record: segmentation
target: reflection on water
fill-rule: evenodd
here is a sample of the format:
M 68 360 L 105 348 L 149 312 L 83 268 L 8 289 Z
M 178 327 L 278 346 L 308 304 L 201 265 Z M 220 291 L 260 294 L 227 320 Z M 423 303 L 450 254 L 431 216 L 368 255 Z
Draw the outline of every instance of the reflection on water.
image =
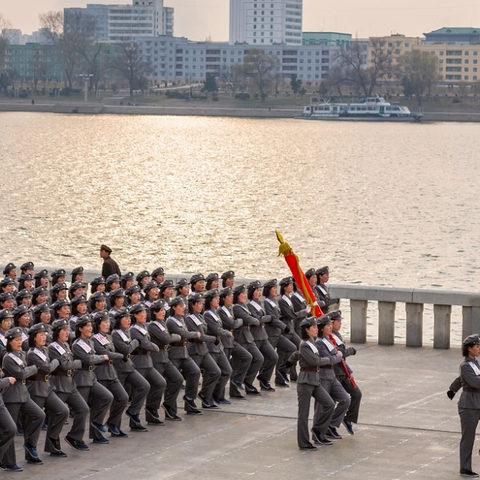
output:
M 357 283 L 406 287 L 476 290 L 479 262 L 477 253 L 480 198 L 478 194 L 480 124 L 361 124 L 291 120 L 263 120 L 220 118 L 147 116 L 96 116 L 19 113 L 1 113 L 0 118 L 0 156 L 2 171 L 0 262 L 34 260 L 39 264 L 99 268 L 98 247 L 102 242 L 111 245 L 121 268 L 135 270 L 163 266 L 169 273 L 222 271 L 232 268 L 242 277 L 281 277 L 288 274 L 283 260 L 276 256 L 278 244 L 273 231 L 278 228 L 299 255 L 304 268 L 330 265 L 332 283 Z

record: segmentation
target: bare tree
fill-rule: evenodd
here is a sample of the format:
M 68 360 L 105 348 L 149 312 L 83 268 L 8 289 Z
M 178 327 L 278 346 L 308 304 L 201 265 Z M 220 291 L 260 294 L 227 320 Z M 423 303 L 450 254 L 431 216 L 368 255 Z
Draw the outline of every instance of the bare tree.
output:
M 244 58 L 243 66 L 242 66 L 245 77 L 250 78 L 258 90 L 263 103 L 264 102 L 268 93 L 273 85 L 275 76 L 280 69 L 280 62 L 277 55 L 269 55 L 261 50 L 252 49 Z
M 5 18 L 0 11 L 0 73 L 6 69 L 6 56 L 9 43 L 7 32 L 8 29 L 12 27 L 10 21 Z

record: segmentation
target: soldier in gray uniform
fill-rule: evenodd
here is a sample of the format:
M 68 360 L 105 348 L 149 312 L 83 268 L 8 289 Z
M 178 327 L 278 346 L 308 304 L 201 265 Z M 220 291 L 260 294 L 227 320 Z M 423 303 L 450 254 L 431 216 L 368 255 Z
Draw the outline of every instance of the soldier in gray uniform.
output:
M 152 319 L 148 326 L 148 330 L 152 342 L 158 346 L 160 352 L 152 352 L 152 359 L 154 367 L 166 380 L 166 387 L 162 406 L 165 412 L 165 418 L 170 420 L 181 421 L 181 418 L 177 414 L 177 400 L 183 381 L 183 376 L 169 358 L 168 353 L 169 345 L 173 343 L 179 343 L 183 339 L 177 334 L 169 334 L 165 321 L 166 309 L 166 304 L 165 300 L 160 299 L 152 303 L 150 307 Z
M 111 322 L 110 329 L 111 330 L 113 329 L 115 322 L 115 316 L 118 311 L 124 306 L 125 302 L 125 291 L 121 288 L 111 291 L 109 298 L 111 307 L 108 313 Z
M 220 369 L 221 373 L 220 378 L 215 386 L 213 393 L 213 399 L 216 404 L 230 404 L 231 402 L 225 398 L 225 388 L 230 379 L 232 372 L 232 368 L 224 352 L 224 348 L 223 339 L 233 340 L 233 333 L 223 327 L 222 321 L 218 313 L 220 299 L 218 290 L 214 289 L 206 291 L 205 297 L 205 310 L 204 317 L 207 327 L 207 334 L 216 337 L 220 343 L 209 343 L 207 344 L 210 355 Z
M 133 272 L 128 272 L 122 276 L 121 279 L 121 287 L 125 290 L 127 289 L 135 284 L 135 276 Z
M 306 310 L 309 306 L 303 295 L 299 290 L 295 282 L 293 284 L 293 293 L 289 296 L 291 301 L 292 301 L 294 312 L 297 313 L 301 312 L 302 310 Z M 301 338 L 301 333 L 300 324 L 302 320 L 295 320 L 294 323 L 295 330 L 298 336 Z
M 84 278 L 84 268 L 81 266 L 74 268 L 71 273 L 71 282 L 72 284 L 78 281 L 79 282 L 83 282 Z
M 109 440 L 102 435 L 107 432 L 104 423 L 105 417 L 113 401 L 113 395 L 102 385 L 97 381 L 93 366 L 110 361 L 108 354 L 100 355 L 96 355 L 91 337 L 93 329 L 91 315 L 84 315 L 78 319 L 75 331 L 75 340 L 72 345 L 72 352 L 75 359 L 81 360 L 82 364 L 82 368 L 74 371 L 74 381 L 80 394 L 90 406 L 90 429 L 89 436 L 94 443 L 103 444 L 108 444 Z
M 252 385 L 259 372 L 264 362 L 264 357 L 257 347 L 253 336 L 251 332 L 251 327 L 260 325 L 259 320 L 252 316 L 247 306 L 247 290 L 246 285 L 242 284 L 234 288 L 234 297 L 233 314 L 235 318 L 239 318 L 243 321 L 243 325 L 234 331 L 234 337 L 237 342 L 252 355 L 252 361 L 245 376 L 244 384 L 246 393 L 252 395 L 260 395 L 260 392 Z
M 73 379 L 73 370 L 82 368 L 82 362 L 74 359 L 68 343 L 69 337 L 69 323 L 67 319 L 58 319 L 52 324 L 53 329 L 52 342 L 48 347 L 49 358 L 52 360 L 57 359 L 60 365 L 52 372 L 50 379 L 56 390 L 55 392 L 60 399 L 69 406 L 73 414 L 73 424 L 71 429 L 65 438 L 65 441 L 74 448 L 81 451 L 86 451 L 90 450 L 83 440 L 87 418 L 89 413 L 89 407 L 78 391 Z
M 3 371 L 0 368 L 0 467 L 10 471 L 22 471 L 23 469 L 17 465 L 13 465 L 8 468 L 1 462 L 6 452 L 14 441 L 16 429 L 16 425 L 4 403 L 2 393 L 4 391 L 17 381 L 15 377 L 4 377 Z
M 30 348 L 27 354 L 27 364 L 37 366 L 38 373 L 28 378 L 27 387 L 30 395 L 32 399 L 41 409 L 45 409 L 48 415 L 47 420 L 48 428 L 46 433 L 45 448 L 45 452 L 49 452 L 51 456 L 61 457 L 65 457 L 68 455 L 62 451 L 60 440 L 60 434 L 64 424 L 68 417 L 69 412 L 68 408 L 65 404 L 55 393 L 55 388 L 52 382 L 50 382 L 50 374 L 58 367 L 60 363 L 58 359 L 50 360 L 48 350 L 46 346 L 47 334 L 46 325 L 43 323 L 38 323 L 31 328 L 28 332 L 29 336 L 28 341 Z
M 178 297 L 179 297 L 183 300 L 185 307 L 188 303 L 188 296 L 190 292 L 188 280 L 185 278 L 183 278 L 179 280 L 175 286 L 176 292 Z M 169 303 L 171 304 L 171 300 Z
M 169 357 L 172 362 L 182 374 L 186 382 L 185 393 L 183 398 L 185 411 L 189 414 L 194 415 L 202 415 L 202 413 L 197 407 L 195 400 L 197 396 L 200 377 L 201 373 L 200 369 L 195 362 L 189 355 L 187 346 L 190 341 L 194 341 L 201 338 L 201 332 L 189 332 L 184 321 L 185 304 L 182 298 L 178 296 L 169 303 L 173 313 L 166 322 L 167 328 L 170 334 L 177 334 L 183 339 L 179 342 L 171 343 L 168 352 Z
M 464 360 L 460 366 L 460 379 L 463 390 L 458 403 L 458 410 L 460 418 L 461 427 L 460 456 L 460 475 L 466 477 L 475 478 L 479 475 L 472 470 L 472 450 L 474 445 L 476 430 L 480 416 L 480 366 L 476 358 L 480 355 L 480 339 L 478 334 L 472 334 L 464 339 L 462 345 L 462 353 Z
M 202 402 L 202 408 L 209 409 L 219 408 L 213 401 L 213 392 L 217 383 L 221 376 L 221 370 L 209 354 L 208 343 L 220 344 L 220 340 L 216 337 L 206 334 L 207 326 L 203 317 L 202 313 L 204 305 L 204 297 L 198 293 L 193 293 L 189 298 L 188 309 L 189 313 L 185 318 L 185 325 L 190 332 L 197 332 L 201 335 L 194 341 L 189 343 L 188 348 L 188 352 L 190 356 L 196 363 L 201 370 L 203 375 L 202 380 L 202 388 L 198 395 Z
M 211 273 L 207 275 L 206 280 L 206 285 L 205 287 L 206 291 L 214 290 L 218 290 L 220 285 L 219 277 L 218 273 Z
M 331 297 L 326 284 L 329 279 L 329 266 L 325 266 L 315 271 L 317 278 L 317 284 L 315 288 L 315 292 L 317 297 L 319 306 L 325 313 L 332 310 L 332 308 L 338 308 L 339 303 L 340 299 Z
M 274 369 L 278 361 L 278 355 L 269 341 L 268 334 L 266 330 L 266 325 L 271 322 L 272 317 L 266 314 L 263 303 L 260 299 L 262 292 L 262 284 L 259 280 L 251 282 L 248 286 L 248 290 L 247 294 L 250 301 L 247 306 L 250 312 L 259 322 L 259 326 L 251 326 L 250 330 L 254 338 L 256 346 L 264 357 L 264 361 L 257 377 L 262 390 L 274 392 L 275 390 L 270 384 Z
M 6 309 L 2 309 L 0 312 L 0 362 L 2 361 L 4 356 L 6 353 L 7 340 L 5 336 L 6 332 L 10 329 L 13 323 L 13 315 L 10 310 Z
M 160 267 L 158 267 L 152 271 L 152 279 L 159 285 L 164 282 L 165 278 L 165 273 L 164 268 Z
M 192 293 L 203 293 L 205 290 L 205 285 L 206 283 L 204 275 L 200 273 L 201 274 L 196 274 L 192 275 L 189 282 L 191 287 Z
M 147 308 L 142 301 L 130 308 L 132 324 L 130 331 L 131 339 L 138 339 L 139 345 L 132 355 L 132 359 L 138 372 L 150 383 L 150 389 L 146 399 L 145 412 L 145 417 L 147 422 L 152 425 L 164 425 L 164 421 L 160 420 L 158 412 L 166 386 L 166 382 L 163 376 L 154 368 L 151 356 L 152 352 L 159 352 L 158 346 L 152 342 L 146 326 L 147 312 Z
M 48 288 L 49 282 L 49 275 L 47 270 L 44 269 L 40 271 L 36 273 L 35 273 L 34 277 L 35 281 L 35 288 L 43 287 Z
M 221 277 L 222 281 L 222 288 L 232 288 L 233 290 L 234 284 L 235 272 L 233 271 L 227 271 L 223 273 L 222 273 Z
M 85 295 L 79 295 L 81 296 L 74 297 L 71 302 L 71 315 L 69 319 L 70 327 L 71 331 L 75 332 L 76 325 L 79 318 L 86 314 L 88 309 L 87 306 L 87 299 Z
M 131 338 L 130 333 L 131 320 L 130 315 L 130 310 L 122 306 L 115 314 L 115 321 L 112 332 L 112 340 L 116 351 L 123 354 L 123 359 L 114 361 L 114 366 L 117 372 L 120 383 L 126 388 L 131 388 L 131 402 L 129 407 L 125 413 L 130 419 L 130 427 L 132 431 L 145 432 L 149 430 L 142 425 L 139 415 L 144 404 L 151 386 L 146 379 L 137 371 L 131 357 L 132 354 L 141 343 L 137 340 Z
M 77 297 L 81 295 L 86 295 L 85 286 L 82 281 L 77 281 L 73 283 L 72 283 L 68 290 L 68 297 L 71 302 L 75 297 Z
M 17 378 L 17 381 L 8 387 L 3 394 L 4 403 L 14 422 L 16 423 L 20 413 L 22 415 L 24 426 L 24 442 L 25 458 L 28 463 L 37 464 L 44 464 L 37 453 L 37 445 L 43 423 L 45 419 L 45 414 L 42 410 L 30 397 L 26 384 L 26 379 L 36 374 L 38 370 L 36 366 L 27 366 L 26 359 L 26 354 L 22 349 L 22 329 L 15 327 L 7 331 L 5 335 L 7 342 L 7 352 L 4 357 L 2 367 L 6 376 Z M 16 461 L 15 446 L 13 441 L 9 446 L 3 457 L 0 461 L 7 469 L 15 470 Z
M 235 318 L 233 314 L 233 290 L 230 286 L 220 290 L 220 307 L 217 312 L 221 319 L 223 326 L 233 334 L 232 337 L 221 336 L 226 358 L 230 360 L 232 367 L 232 373 L 230 379 L 230 388 L 229 392 L 230 398 L 234 398 L 244 400 L 245 396 L 241 394 L 246 390 L 243 385 L 245 377 L 253 358 L 251 354 L 234 339 L 236 330 L 243 326 L 243 320 L 240 318 Z
M 312 432 L 316 438 L 321 439 L 328 428 L 334 411 L 335 403 L 320 384 L 319 371 L 321 366 L 330 365 L 330 358 L 321 357 L 319 350 L 315 343 L 318 332 L 318 328 L 315 317 L 311 317 L 301 321 L 301 332 L 302 340 L 300 344 L 298 355 L 299 359 L 300 371 L 297 381 L 298 409 L 297 437 L 298 445 L 301 450 L 318 450 L 315 446 L 311 444 L 308 427 L 308 422 L 311 398 L 313 397 L 323 410 L 322 415 L 317 417 L 313 425 Z M 327 440 L 327 444 L 332 443 Z

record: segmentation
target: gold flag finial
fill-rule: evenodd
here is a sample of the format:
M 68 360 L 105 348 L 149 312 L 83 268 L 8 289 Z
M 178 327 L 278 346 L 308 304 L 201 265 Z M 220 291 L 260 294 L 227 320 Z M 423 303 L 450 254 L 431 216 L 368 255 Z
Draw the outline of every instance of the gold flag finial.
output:
M 289 244 L 285 242 L 282 235 L 276 230 L 275 231 L 278 240 L 280 243 L 278 256 L 284 256 L 287 254 L 292 253 L 292 249 Z

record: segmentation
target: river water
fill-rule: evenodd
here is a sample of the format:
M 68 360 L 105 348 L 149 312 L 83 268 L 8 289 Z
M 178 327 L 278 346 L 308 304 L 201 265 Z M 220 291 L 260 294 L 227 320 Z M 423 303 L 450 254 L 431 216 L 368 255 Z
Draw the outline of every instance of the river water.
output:
M 457 123 L 417 124 L 316 122 L 298 120 L 152 116 L 94 116 L 27 113 L 0 113 L 1 202 L 0 207 L 0 262 L 33 260 L 37 265 L 100 268 L 99 244 L 110 244 L 123 271 L 163 266 L 168 273 L 220 272 L 233 268 L 239 277 L 256 278 L 282 277 L 288 275 L 284 260 L 277 257 L 278 244 L 273 230 L 278 229 L 299 255 L 303 269 L 330 265 L 331 282 L 476 291 L 480 265 L 478 253 L 479 234 L 480 124 Z

